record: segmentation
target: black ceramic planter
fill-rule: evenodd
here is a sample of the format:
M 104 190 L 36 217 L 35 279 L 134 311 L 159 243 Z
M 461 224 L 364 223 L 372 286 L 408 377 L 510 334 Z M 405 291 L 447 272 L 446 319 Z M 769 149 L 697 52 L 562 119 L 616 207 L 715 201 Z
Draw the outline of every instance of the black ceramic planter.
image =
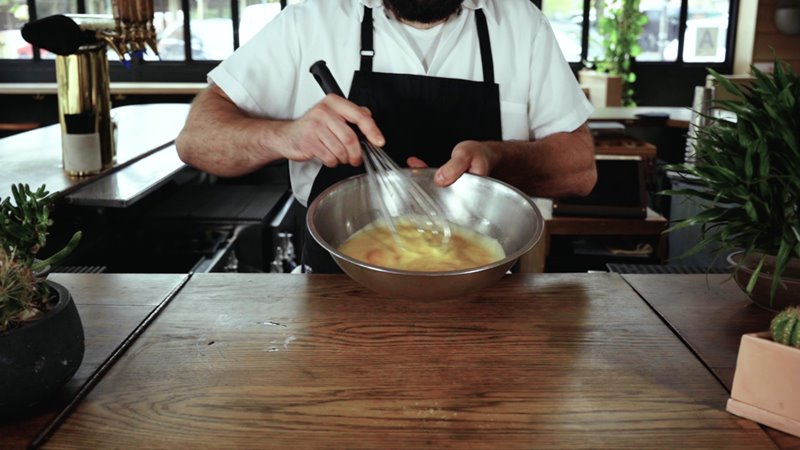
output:
M 71 379 L 81 363 L 84 355 L 84 336 L 82 324 L 76 307 L 68 290 L 57 282 L 47 282 L 58 299 L 56 306 L 41 318 L 24 326 L 0 334 L 0 411 L 5 413 L 30 407 L 49 397 Z

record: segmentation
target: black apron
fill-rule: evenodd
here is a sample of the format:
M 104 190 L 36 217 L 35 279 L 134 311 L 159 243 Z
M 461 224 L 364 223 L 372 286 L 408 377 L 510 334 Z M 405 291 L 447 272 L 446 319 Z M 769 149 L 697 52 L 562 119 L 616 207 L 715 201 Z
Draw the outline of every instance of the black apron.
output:
M 361 69 L 355 72 L 348 99 L 356 104 L 368 107 L 386 140 L 385 151 L 402 167 L 407 166 L 406 159 L 411 156 L 417 156 L 432 167 L 438 167 L 448 161 L 455 145 L 464 140 L 495 141 L 502 139 L 500 112 L 499 86 L 494 82 L 493 64 L 486 18 L 482 10 L 474 10 L 479 39 L 484 82 L 403 74 L 376 73 L 372 71 L 373 45 L 373 31 L 372 8 L 365 8 L 361 31 Z M 313 273 L 341 273 L 341 270 L 326 250 L 318 244 L 306 229 L 303 256 L 303 263 L 311 268 Z M 324 190 L 339 181 L 366 171 L 362 166 L 340 165 L 334 168 L 322 167 L 315 179 L 308 200 L 309 204 Z

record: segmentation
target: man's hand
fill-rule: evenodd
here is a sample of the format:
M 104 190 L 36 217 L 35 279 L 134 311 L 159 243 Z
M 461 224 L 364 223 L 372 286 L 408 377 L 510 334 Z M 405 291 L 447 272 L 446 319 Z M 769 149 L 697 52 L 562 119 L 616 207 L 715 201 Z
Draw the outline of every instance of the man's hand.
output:
M 463 141 L 456 145 L 451 153 L 451 158 L 436 171 L 434 178 L 436 184 L 443 187 L 448 186 L 456 181 L 459 177 L 465 173 L 469 173 L 482 176 L 489 175 L 492 169 L 497 162 L 497 156 L 487 144 L 477 141 Z M 427 167 L 427 164 L 422 160 L 416 157 L 411 157 L 406 161 L 410 168 L 420 168 Z
M 373 144 L 383 145 L 385 140 L 371 116 L 371 112 L 339 96 L 328 95 L 297 120 L 281 120 L 253 117 L 237 107 L 221 89 L 212 84 L 194 99 L 185 126 L 175 141 L 178 155 L 185 163 L 214 175 L 230 177 L 248 174 L 274 161 L 288 159 L 296 161 L 318 160 L 330 167 L 342 164 L 361 165 L 361 149 L 356 135 L 349 123 L 355 124 Z
M 326 167 L 334 167 L 340 164 L 360 165 L 362 161 L 361 148 L 356 134 L 349 124 L 355 124 L 373 144 L 380 146 L 384 145 L 385 139 L 372 118 L 371 113 L 366 107 L 361 107 L 337 95 L 329 94 L 297 120 L 285 122 L 277 132 L 285 142 L 281 151 L 286 159 L 297 161 L 320 160 Z
M 451 159 L 439 168 L 434 175 L 435 183 L 440 186 L 447 186 L 453 183 L 465 172 L 483 176 L 489 175 L 512 185 L 530 195 L 553 198 L 569 196 L 584 196 L 591 192 L 597 177 L 595 164 L 593 139 L 587 125 L 583 124 L 572 132 L 556 133 L 537 141 L 463 141 L 456 145 L 451 154 Z M 416 168 L 428 167 L 424 161 L 416 157 L 412 157 L 407 160 L 409 167 Z

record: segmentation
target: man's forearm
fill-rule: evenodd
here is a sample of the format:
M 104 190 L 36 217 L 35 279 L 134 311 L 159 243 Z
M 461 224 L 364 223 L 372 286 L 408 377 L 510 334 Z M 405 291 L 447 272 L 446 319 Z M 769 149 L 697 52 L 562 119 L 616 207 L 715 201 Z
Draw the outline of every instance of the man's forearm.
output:
M 588 126 L 584 125 L 572 133 L 558 133 L 538 141 L 512 141 L 487 143 L 500 157 L 497 164 L 491 171 L 491 175 L 517 187 L 530 195 L 552 198 L 571 196 L 583 196 L 588 194 L 594 186 L 597 177 L 594 156 L 594 144 Z
M 216 86 L 212 86 L 197 96 L 192 105 L 186 124 L 176 140 L 176 145 L 179 156 L 187 164 L 212 174 L 222 176 L 238 176 L 252 172 L 268 163 L 283 158 L 279 153 L 269 149 L 274 148 L 274 142 L 278 139 L 276 130 L 281 126 L 281 122 L 250 117 L 240 110 Z

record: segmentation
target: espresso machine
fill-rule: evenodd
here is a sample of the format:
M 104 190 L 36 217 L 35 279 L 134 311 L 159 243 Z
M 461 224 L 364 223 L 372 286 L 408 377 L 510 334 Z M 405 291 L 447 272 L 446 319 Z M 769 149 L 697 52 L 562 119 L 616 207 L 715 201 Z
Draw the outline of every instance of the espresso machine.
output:
M 97 174 L 112 167 L 116 160 L 116 125 L 110 115 L 111 108 L 107 52 L 110 47 L 124 63 L 150 49 L 157 55 L 156 34 L 153 24 L 153 0 L 112 0 L 112 15 L 93 15 L 79 14 L 55 15 L 32 21 L 23 26 L 22 35 L 27 42 L 56 54 L 56 70 L 59 116 L 62 139 L 62 157 L 63 169 L 70 177 L 81 177 Z

